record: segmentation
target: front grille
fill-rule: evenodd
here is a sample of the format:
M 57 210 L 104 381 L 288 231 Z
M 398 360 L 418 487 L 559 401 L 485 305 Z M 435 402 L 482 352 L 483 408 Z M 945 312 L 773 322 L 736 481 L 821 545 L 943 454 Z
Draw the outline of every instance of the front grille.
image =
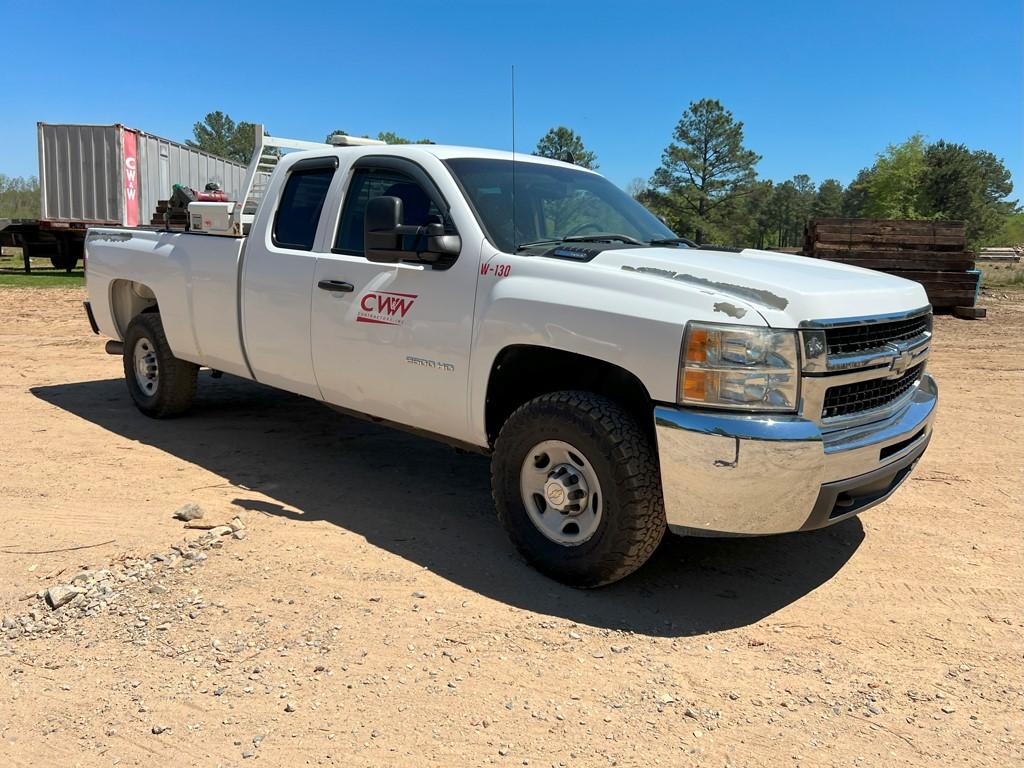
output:
M 859 353 L 881 348 L 890 343 L 896 343 L 914 338 L 929 330 L 931 323 L 931 314 L 924 314 L 910 319 L 887 322 L 831 328 L 825 331 L 828 355 L 842 355 Z
M 898 399 L 912 388 L 922 375 L 924 367 L 923 363 L 907 370 L 901 377 L 893 379 L 875 379 L 832 387 L 826 391 L 822 413 L 822 418 L 827 419 L 855 414 L 879 408 Z

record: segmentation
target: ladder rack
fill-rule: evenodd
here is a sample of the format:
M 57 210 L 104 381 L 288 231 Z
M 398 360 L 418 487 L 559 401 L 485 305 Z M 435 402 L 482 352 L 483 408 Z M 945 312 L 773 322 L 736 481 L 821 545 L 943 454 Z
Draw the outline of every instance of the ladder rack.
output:
M 267 135 L 262 124 L 256 124 L 254 128 L 254 151 L 248 167 L 242 189 L 241 201 L 235 207 L 236 234 L 247 234 L 249 226 L 252 222 L 257 208 L 265 196 L 272 173 L 282 156 L 281 150 L 310 150 L 331 149 L 341 146 L 383 145 L 387 142 L 372 139 L 335 134 L 330 137 L 330 143 L 315 142 Z

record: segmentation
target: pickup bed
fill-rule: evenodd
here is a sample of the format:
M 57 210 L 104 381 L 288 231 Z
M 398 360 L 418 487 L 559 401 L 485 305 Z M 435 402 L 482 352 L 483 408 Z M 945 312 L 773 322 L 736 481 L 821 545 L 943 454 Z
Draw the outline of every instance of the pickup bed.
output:
M 690 535 L 766 535 L 834 524 L 884 500 L 904 481 L 930 441 L 938 390 L 925 369 L 931 341 L 931 311 L 921 285 L 877 272 L 792 255 L 694 245 L 677 237 L 645 209 L 597 173 L 560 162 L 493 151 L 432 145 L 324 147 L 285 155 L 272 172 L 246 236 L 93 228 L 86 237 L 88 311 L 94 330 L 114 340 L 107 348 L 122 354 L 128 390 L 139 409 L 153 417 L 170 417 L 188 410 L 201 366 L 251 379 L 491 455 L 493 492 L 499 517 L 519 551 L 543 572 L 570 585 L 597 586 L 621 578 L 645 563 L 667 530 Z

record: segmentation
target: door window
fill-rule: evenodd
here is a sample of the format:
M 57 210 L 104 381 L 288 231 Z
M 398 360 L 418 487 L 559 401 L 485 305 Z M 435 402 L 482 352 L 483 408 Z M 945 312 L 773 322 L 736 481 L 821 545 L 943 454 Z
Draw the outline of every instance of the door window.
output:
M 279 247 L 307 251 L 312 250 L 320 216 L 334 172 L 334 168 L 318 168 L 314 169 L 294 171 L 289 174 L 275 217 L 273 232 L 273 244 Z
M 441 211 L 419 184 L 410 177 L 398 171 L 379 169 L 356 169 L 345 199 L 334 245 L 334 252 L 363 256 L 364 252 L 364 218 L 369 199 L 381 196 L 392 196 L 400 198 L 403 204 L 403 225 L 423 226 L 433 222 L 444 222 L 444 217 Z

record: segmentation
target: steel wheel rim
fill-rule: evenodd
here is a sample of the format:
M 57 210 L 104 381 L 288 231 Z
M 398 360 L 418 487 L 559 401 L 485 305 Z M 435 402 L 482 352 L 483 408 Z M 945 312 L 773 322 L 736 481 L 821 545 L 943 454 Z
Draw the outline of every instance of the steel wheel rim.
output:
M 537 444 L 526 455 L 521 470 L 520 489 L 523 503 L 531 521 L 541 534 L 550 540 L 564 546 L 577 546 L 586 542 L 596 533 L 601 522 L 603 509 L 603 496 L 596 471 L 584 453 L 567 442 L 548 439 Z
M 148 397 L 153 396 L 157 390 L 159 378 L 159 368 L 155 348 L 148 338 L 144 337 L 137 340 L 133 349 L 133 366 L 137 384 L 140 390 Z

